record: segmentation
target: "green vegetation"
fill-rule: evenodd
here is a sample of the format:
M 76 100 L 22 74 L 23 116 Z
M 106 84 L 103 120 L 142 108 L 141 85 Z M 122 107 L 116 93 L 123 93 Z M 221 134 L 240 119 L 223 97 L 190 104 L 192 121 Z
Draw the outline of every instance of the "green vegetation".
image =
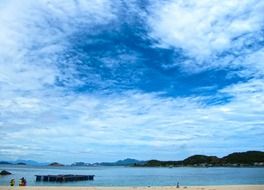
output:
M 210 164 L 217 164 L 221 163 L 221 159 L 217 158 L 219 157 L 213 156 L 209 156 L 199 155 L 195 155 L 193 156 L 186 158 L 188 159 L 183 160 L 183 164 L 186 165 L 190 165 L 201 164 L 205 163 Z
M 225 163 L 229 163 L 233 164 L 237 163 L 244 164 L 248 164 L 259 163 L 264 162 L 264 152 L 256 151 L 247 151 L 249 152 L 241 153 L 233 153 L 227 156 L 222 158 L 223 162 Z

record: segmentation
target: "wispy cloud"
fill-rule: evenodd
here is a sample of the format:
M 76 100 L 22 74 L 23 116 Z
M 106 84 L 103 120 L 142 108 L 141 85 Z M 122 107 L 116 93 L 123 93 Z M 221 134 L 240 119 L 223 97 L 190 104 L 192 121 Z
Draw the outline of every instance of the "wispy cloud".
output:
M 181 61 L 176 60 L 172 65 L 183 65 L 188 70 L 214 69 L 226 67 L 235 68 L 246 67 L 248 68 L 247 62 L 242 61 L 237 64 L 237 57 L 244 59 L 257 49 L 259 49 L 263 52 L 262 43 L 263 45 L 263 28 L 264 18 L 262 14 L 264 7 L 263 2 L 257 1 L 220 1 L 184 1 L 170 0 L 168 1 L 157 1 L 150 9 L 151 14 L 148 18 L 148 22 L 151 30 L 150 37 L 157 41 L 156 45 L 165 48 L 173 48 L 177 51 L 182 50 L 189 59 Z M 253 64 L 248 67 L 255 67 Z
M 0 118 L 0 135 L 2 139 L 0 146 L 0 159 L 32 158 L 38 160 L 61 160 L 68 163 L 77 160 L 91 161 L 114 160 L 123 157 L 136 157 L 142 159 L 158 158 L 165 159 L 179 159 L 191 154 L 200 153 L 223 155 L 230 152 L 251 149 L 264 149 L 261 139 L 263 135 L 264 96 L 263 73 L 263 60 L 262 15 L 263 3 L 255 1 L 168 1 L 156 1 L 152 3 L 135 1 L 124 2 L 99 0 L 95 1 L 53 1 L 43 0 L 22 2 L 13 0 L 0 3 Z M 216 69 L 225 70 L 226 75 L 233 79 L 235 74 L 241 77 L 240 81 L 222 83 L 217 77 L 210 84 L 196 85 L 196 78 L 191 78 L 195 72 L 209 72 L 204 77 L 215 74 Z M 187 95 L 181 96 L 179 91 L 186 85 L 189 79 L 191 84 Z M 202 96 L 198 92 L 203 91 L 207 92 L 216 91 Z M 170 93 L 171 88 L 178 93 Z M 222 80 L 230 81 L 226 76 Z M 186 72 L 180 72 L 183 67 Z
M 134 152 L 156 151 L 171 147 L 173 148 L 166 153 L 171 155 L 167 158 L 173 158 L 175 150 L 181 151 L 182 146 L 184 151 L 188 151 L 191 153 L 200 153 L 201 147 L 205 148 L 204 152 L 211 153 L 217 153 L 219 145 L 223 146 L 221 151 L 226 152 L 239 150 L 243 147 L 247 149 L 263 148 L 263 144 L 259 144 L 261 136 L 259 136 L 263 131 L 263 107 L 261 106 L 263 102 L 263 84 L 253 82 L 252 87 L 261 91 L 252 93 L 249 87 L 242 85 L 241 87 L 236 86 L 224 89 L 222 93 L 228 93 L 235 98 L 230 104 L 210 106 L 204 105 L 202 99 L 198 97 L 190 98 L 162 98 L 154 94 L 143 94 L 139 92 L 132 92 L 121 95 L 115 95 L 99 97 L 95 95 L 83 95 L 71 97 L 61 97 L 42 99 L 43 104 L 36 111 L 33 109 L 27 110 L 27 107 L 20 107 L 16 106 L 16 111 L 12 112 L 13 118 L 1 116 L 3 122 L 2 126 L 3 146 L 20 142 L 26 146 L 36 146 L 40 149 L 46 147 L 56 144 L 56 147 L 68 147 L 70 152 L 71 148 L 80 151 L 87 148 L 91 149 L 91 155 L 99 146 L 101 151 L 110 145 L 114 146 L 126 146 L 138 149 Z M 238 149 L 229 146 L 234 143 L 239 143 Z M 5 129 L 5 125 L 8 125 L 14 129 Z M 2 108 L 2 114 L 9 111 Z M 119 150 L 113 150 L 115 154 L 120 153 Z M 240 142 L 240 137 L 244 137 L 244 141 Z M 23 112 L 23 118 L 18 116 Z M 10 149 L 10 154 L 13 154 L 13 149 Z M 150 156 L 155 157 L 154 153 Z M 243 86 L 245 91 L 241 90 Z M 34 149 L 33 152 L 39 152 Z

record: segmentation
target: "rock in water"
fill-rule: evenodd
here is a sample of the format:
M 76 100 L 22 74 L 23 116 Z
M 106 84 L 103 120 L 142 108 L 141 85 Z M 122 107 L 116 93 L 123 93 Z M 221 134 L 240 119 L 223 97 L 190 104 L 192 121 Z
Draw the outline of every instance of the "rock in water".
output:
M 0 173 L 0 175 L 10 175 L 13 174 L 5 170 L 2 170 Z

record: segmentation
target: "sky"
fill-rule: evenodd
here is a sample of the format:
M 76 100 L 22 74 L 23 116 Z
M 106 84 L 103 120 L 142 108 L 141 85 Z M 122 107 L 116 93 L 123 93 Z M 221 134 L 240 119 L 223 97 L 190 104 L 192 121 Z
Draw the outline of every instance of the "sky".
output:
M 179 160 L 194 154 L 224 156 L 230 153 L 251 150 L 264 151 L 264 1 L 253 0 L 83 0 L 0 0 L 0 160 L 9 160 L 26 159 L 48 162 L 56 161 L 64 163 L 81 162 L 114 161 L 126 158 L 170 160 Z

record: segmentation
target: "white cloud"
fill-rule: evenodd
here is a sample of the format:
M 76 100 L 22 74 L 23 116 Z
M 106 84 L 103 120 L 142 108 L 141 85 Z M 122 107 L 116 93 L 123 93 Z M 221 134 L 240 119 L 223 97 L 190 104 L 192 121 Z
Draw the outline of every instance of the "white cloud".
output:
M 238 54 L 237 56 L 250 53 L 251 52 L 244 52 L 250 49 L 245 47 L 250 44 L 252 40 L 256 43 L 263 38 L 262 29 L 264 25 L 264 16 L 263 18 L 264 3 L 260 1 L 251 1 L 253 0 L 241 1 L 237 0 L 233 1 L 202 0 L 200 1 L 190 0 L 186 1 L 182 0 L 170 0 L 166 1 L 157 1 L 150 9 L 150 13 L 147 20 L 150 27 L 150 37 L 157 41 L 157 46 L 169 48 L 181 49 L 190 59 L 189 61 L 177 62 L 174 64 L 184 66 L 189 70 L 193 69 L 198 70 L 211 68 L 238 67 L 248 67 L 247 63 L 243 62 L 237 66 L 231 62 L 236 59 L 232 54 Z M 218 56 L 228 51 L 232 56 L 221 55 L 226 59 L 221 61 Z M 254 65 L 249 66 L 254 68 Z

